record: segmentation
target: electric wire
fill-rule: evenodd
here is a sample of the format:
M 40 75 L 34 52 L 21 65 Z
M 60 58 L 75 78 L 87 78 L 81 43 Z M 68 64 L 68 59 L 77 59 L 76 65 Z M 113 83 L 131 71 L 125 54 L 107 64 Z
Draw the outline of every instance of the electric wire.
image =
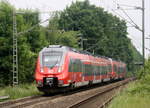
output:
M 132 19 L 126 12 L 125 10 L 124 12 L 124 9 L 120 7 L 120 4 L 116 3 L 117 2 L 113 0 L 113 2 L 117 5 L 117 9 L 120 9 L 128 18 L 133 24 L 132 25 L 134 24 L 134 27 L 140 31 L 142 32 L 144 30 L 140 29 L 140 28 Z M 118 16 L 123 17 L 121 15 Z M 113 12 L 115 12 L 114 9 Z M 127 20 L 127 22 L 128 22 L 128 21 Z M 131 24 L 131 23 L 130 22 L 130 24 Z
M 120 8 L 122 11 L 130 20 L 135 26 L 135 28 L 136 28 L 141 31 L 143 30 L 141 29 L 140 28 L 132 19 L 120 6 Z
M 128 23 L 134 27 L 136 26 L 122 16 L 113 9 L 112 10 L 113 12 L 124 20 Z

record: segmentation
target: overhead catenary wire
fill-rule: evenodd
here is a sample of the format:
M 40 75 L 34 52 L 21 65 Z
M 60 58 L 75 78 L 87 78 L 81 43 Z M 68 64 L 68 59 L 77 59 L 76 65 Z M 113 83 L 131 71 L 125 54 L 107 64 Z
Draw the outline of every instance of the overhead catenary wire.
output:
M 131 19 L 130 18 L 130 16 L 121 8 L 120 7 L 118 3 L 117 4 L 118 7 L 117 8 L 121 9 L 127 17 L 132 21 L 134 22 L 131 23 L 135 24 L 135 28 L 142 32 L 142 47 L 143 61 L 143 67 L 145 63 L 145 0 L 141 0 L 142 6 L 140 7 L 135 7 L 136 10 L 139 10 L 139 8 L 142 12 L 142 29 L 138 28 L 140 27 L 136 25 L 138 24 L 134 23 L 135 22 Z M 144 73 L 143 71 L 142 75 Z M 114 2 L 116 3 L 115 0 Z
M 139 6 L 134 6 L 122 4 L 118 4 L 121 6 L 130 7 L 134 10 L 137 9 L 143 9 Z M 126 9 L 125 8 L 125 10 L 126 10 Z
M 114 12 L 116 11 L 112 9 L 113 12 L 124 20 L 128 23 L 134 27 L 136 26 L 133 24 L 131 24 L 133 23 L 129 21 L 119 14 L 120 13 Z
M 21 32 L 17 33 L 17 36 L 21 35 L 25 33 L 27 33 L 33 30 L 33 29 L 41 24 L 42 24 L 49 21 L 51 18 L 52 17 L 48 18 L 45 20 L 38 23 L 34 25 L 28 29 Z M 57 12 L 59 11 L 47 11 L 47 13 L 51 13 L 51 17 L 52 16 Z M 25 12 L 17 12 L 19 15 L 21 13 L 22 14 Z M 40 12 L 43 13 L 45 12 Z
M 116 1 L 113 0 L 113 2 L 117 5 L 117 9 L 120 9 L 128 18 L 132 23 L 132 26 L 133 24 L 135 28 L 142 32 L 143 31 L 132 19 L 122 7 L 120 7 L 120 3 L 119 5 Z M 141 9 L 142 11 L 142 8 L 134 6 L 137 7 L 134 9 Z M 111 10 L 115 13 L 116 13 L 115 10 Z M 119 16 L 124 19 L 121 15 L 117 15 Z M 128 20 L 127 22 L 129 22 Z M 126 20 L 125 19 L 125 21 L 126 21 Z M 131 24 L 131 23 L 130 22 L 130 24 Z
M 45 20 L 36 24 L 30 28 L 21 32 L 17 33 L 17 36 L 27 33 L 33 30 L 33 29 L 41 24 L 46 22 L 50 20 L 48 19 Z
M 120 8 L 122 11 L 130 20 L 135 26 L 135 28 L 136 28 L 141 31 L 143 30 L 141 29 L 140 28 L 132 19 L 124 10 L 124 8 L 123 10 L 120 6 Z
M 131 22 L 126 19 L 118 13 L 116 12 L 114 12 L 116 11 L 112 9 L 113 12 L 117 15 L 124 20 L 129 24 L 132 25 L 128 27 L 134 27 L 136 29 L 140 30 L 142 33 L 142 31 L 137 24 L 136 25 L 132 23 L 134 22 Z
M 128 7 L 131 8 L 129 7 L 136 9 L 141 9 L 141 7 L 137 6 L 133 5 L 135 6 L 131 5 L 121 4 L 119 2 L 119 4 L 114 0 L 113 0 L 113 4 L 114 2 L 117 6 L 121 5 L 120 6 Z

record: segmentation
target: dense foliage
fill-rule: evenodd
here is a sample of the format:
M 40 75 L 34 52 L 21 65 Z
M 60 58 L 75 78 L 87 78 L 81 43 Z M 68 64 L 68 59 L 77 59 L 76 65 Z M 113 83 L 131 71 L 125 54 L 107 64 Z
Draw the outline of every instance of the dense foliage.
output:
M 13 28 L 12 30 L 13 24 L 13 20 L 12 16 L 13 10 L 14 8 L 7 3 L 3 2 L 1 3 L 0 4 L 0 73 L 1 71 L 0 78 L 0 84 L 3 85 L 11 84 L 12 80 L 12 49 L 13 45 L 12 40 Z M 29 82 L 33 80 L 33 75 L 34 71 L 33 71 L 35 63 L 36 56 L 38 52 L 42 47 L 46 45 L 45 43 L 46 39 L 43 37 L 45 36 L 40 33 L 40 26 L 38 26 L 32 30 L 33 31 L 26 34 L 20 35 L 18 37 L 18 52 L 19 58 L 18 56 L 19 68 L 19 80 L 22 82 Z M 18 32 L 23 31 L 38 23 L 39 21 L 39 16 L 38 12 L 32 12 L 27 10 L 25 11 L 21 10 L 24 14 L 22 15 L 18 14 L 17 16 L 16 14 L 17 20 L 17 30 Z
M 83 49 L 100 55 L 109 57 L 124 61 L 128 64 L 130 70 L 133 65 L 134 60 L 140 60 L 140 55 L 131 43 L 131 42 L 127 37 L 127 29 L 125 21 L 121 20 L 117 17 L 103 10 L 103 9 L 90 4 L 87 0 L 83 2 L 78 2 L 72 3 L 71 7 L 68 7 L 63 11 L 55 14 L 55 16 L 51 18 L 47 27 L 45 27 L 38 25 L 31 30 L 31 31 L 18 36 L 18 46 L 19 78 L 19 83 L 31 82 L 33 81 L 35 64 L 38 53 L 44 46 L 51 44 L 59 44 L 68 46 L 81 49 L 79 47 L 79 42 L 82 36 L 84 45 Z M 0 84 L 1 86 L 5 85 L 12 84 L 12 46 L 13 22 L 12 17 L 13 9 L 16 9 L 7 2 L 0 2 Z M 18 10 L 22 13 L 16 15 L 17 19 L 17 31 L 20 32 L 24 31 L 39 23 L 39 11 L 23 10 Z
M 127 28 L 126 24 L 124 20 L 121 20 L 117 17 L 103 10 L 103 8 L 97 7 L 93 5 L 90 4 L 88 0 L 87 0 L 83 2 L 78 2 L 72 3 L 72 5 L 71 6 L 66 8 L 60 15 L 59 23 L 59 27 L 67 31 L 69 30 L 80 31 L 82 35 L 80 36 L 84 39 L 86 39 L 86 41 L 84 41 L 84 50 L 89 50 L 87 51 L 93 52 L 93 51 L 97 54 L 104 56 L 105 56 L 119 60 L 126 62 L 128 65 L 128 69 L 132 69 L 135 61 L 140 61 L 141 57 L 140 55 L 131 43 L 130 39 L 127 36 Z

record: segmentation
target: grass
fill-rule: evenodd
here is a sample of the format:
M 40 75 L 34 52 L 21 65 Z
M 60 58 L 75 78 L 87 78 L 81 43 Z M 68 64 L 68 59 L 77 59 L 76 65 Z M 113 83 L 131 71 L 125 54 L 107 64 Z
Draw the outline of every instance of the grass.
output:
M 117 97 L 113 100 L 112 101 L 110 105 L 109 104 L 108 108 L 150 108 L 150 101 L 149 103 L 150 97 L 150 85 L 144 84 L 140 83 L 142 82 L 137 81 L 135 82 L 134 82 L 128 85 L 128 89 L 127 87 L 123 92 L 119 93 L 118 93 Z
M 25 97 L 30 96 L 34 96 L 42 94 L 42 93 L 38 91 L 35 84 L 22 84 L 20 85 L 15 87 L 7 86 L 9 87 L 0 88 L 0 96 L 4 96 L 9 95 L 10 97 L 10 99 L 16 99 Z

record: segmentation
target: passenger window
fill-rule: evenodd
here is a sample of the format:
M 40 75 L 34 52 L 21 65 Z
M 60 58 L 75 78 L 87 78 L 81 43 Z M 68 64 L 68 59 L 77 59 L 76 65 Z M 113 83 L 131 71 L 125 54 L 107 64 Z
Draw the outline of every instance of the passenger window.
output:
M 77 59 L 72 59 L 71 57 L 69 64 L 69 72 L 82 72 L 82 65 L 81 60 Z

